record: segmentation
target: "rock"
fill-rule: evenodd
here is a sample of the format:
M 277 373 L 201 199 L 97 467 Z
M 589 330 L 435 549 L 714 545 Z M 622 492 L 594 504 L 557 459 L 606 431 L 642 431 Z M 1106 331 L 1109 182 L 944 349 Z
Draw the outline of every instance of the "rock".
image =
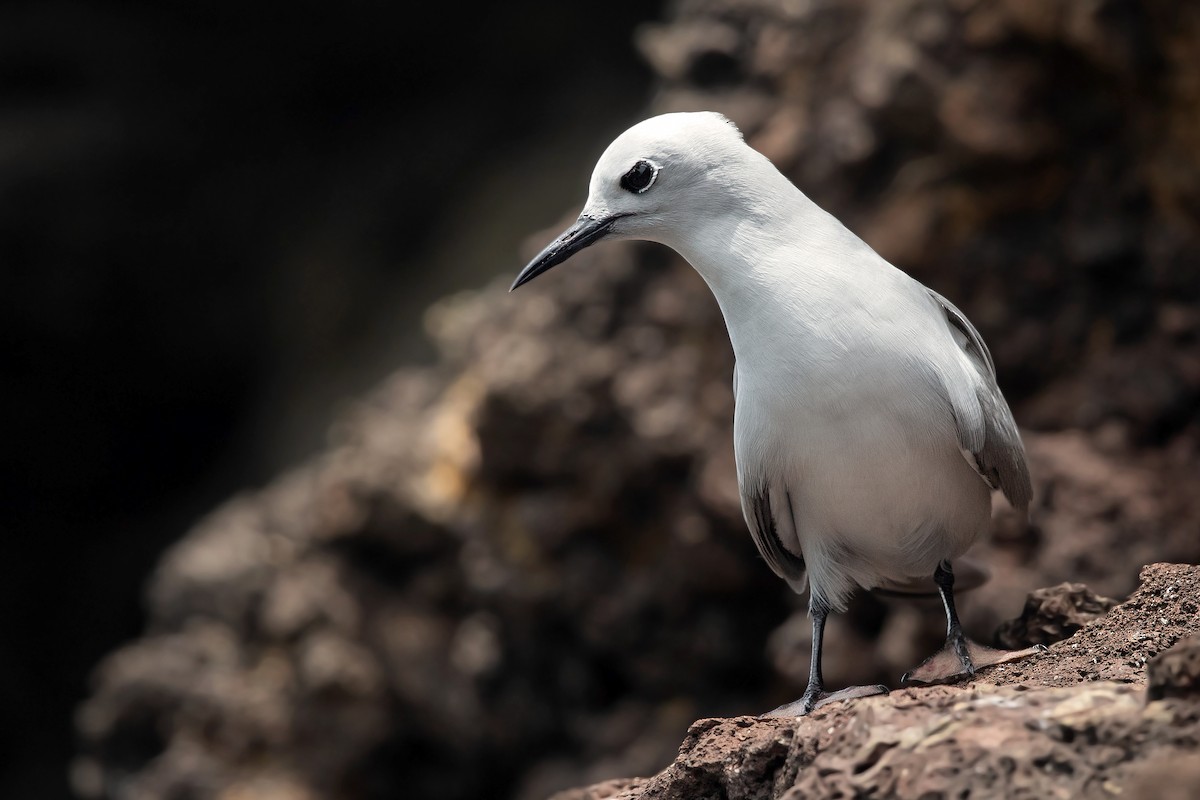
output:
M 1200 638 L 1194 635 L 1179 642 L 1166 651 L 1154 657 L 1148 664 L 1148 695 L 1153 701 L 1168 697 L 1196 697 L 1200 692 Z
M 1025 660 L 997 666 L 987 673 L 987 680 L 1008 684 L 1022 683 L 1061 687 L 1085 681 L 1116 681 L 1145 684 L 1147 662 L 1200 629 L 1197 605 L 1200 600 L 1200 566 L 1173 564 L 1151 564 L 1141 570 L 1139 587 L 1129 598 L 1104 615 L 1086 624 L 1071 637 L 1053 644 L 1046 652 Z
M 1097 595 L 1084 585 L 1075 583 L 1062 583 L 1057 586 L 1036 590 L 1030 594 L 1020 617 L 1002 625 L 997 634 L 997 640 L 1002 647 L 1015 650 L 1037 644 L 1048 645 L 1070 637 L 1087 623 L 1099 618 L 1117 604 L 1116 600 Z
M 1173 753 L 1167 756 L 1154 757 L 1134 766 L 1131 770 L 1131 777 L 1126 787 L 1128 796 L 1134 798 L 1155 798 L 1155 800 L 1193 800 L 1196 793 L 1196 787 L 1200 785 L 1200 755 L 1181 755 Z
M 1050 797 L 1159 796 L 1130 790 L 1137 787 L 1186 783 L 1197 771 L 1192 747 L 1200 731 L 1200 703 L 1172 701 L 1147 702 L 1139 684 L 1146 682 L 1146 655 L 1190 635 L 1151 663 L 1151 699 L 1157 674 L 1186 675 L 1189 692 L 1198 665 L 1196 599 L 1200 590 L 1200 567 L 1156 564 L 1143 571 L 1140 589 L 1108 615 L 1087 623 L 1078 641 L 1062 640 L 1018 670 L 1016 663 L 986 670 L 972 684 L 901 690 L 886 696 L 829 705 L 797 720 L 739 718 L 702 720 L 691 726 L 674 763 L 649 780 L 622 783 L 626 800 L 689 800 L 696 797 L 797 799 L 815 797 Z
M 627 798 L 634 797 L 645 788 L 646 780 L 637 778 L 633 779 L 619 779 L 608 781 L 588 787 L 563 791 L 554 794 L 549 800 L 627 800 Z
M 814 797 L 959 797 L 968 796 L 1091 797 L 1119 791 L 1146 753 L 1146 736 L 1157 748 L 1180 755 L 1190 754 L 1190 739 L 1200 733 L 1200 705 L 1145 706 L 1136 687 L 1104 681 L 1080 687 L 1028 691 L 1019 687 L 975 686 L 904 691 L 887 698 L 869 698 L 857 708 L 833 705 L 797 721 L 738 719 L 701 721 L 688 734 L 676 763 L 625 797 L 661 800 L 688 800 L 699 797 L 800 799 Z

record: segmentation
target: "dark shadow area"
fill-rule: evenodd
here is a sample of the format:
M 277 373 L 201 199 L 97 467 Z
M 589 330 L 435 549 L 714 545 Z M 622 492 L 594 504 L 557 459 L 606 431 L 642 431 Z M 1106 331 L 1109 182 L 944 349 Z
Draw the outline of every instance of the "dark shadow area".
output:
M 333 408 L 400 361 L 422 356 L 419 312 L 436 296 L 517 264 L 516 242 L 529 230 L 484 231 L 476 245 L 490 261 L 438 261 L 449 221 L 502 191 L 549 224 L 576 192 L 585 160 L 561 156 L 577 147 L 591 153 L 646 102 L 649 73 L 634 53 L 630 31 L 658 13 L 658 3 L 618 0 L 596 9 L 565 2 L 353 4 L 14 3 L 0 10 L 0 341 L 6 433 L 0 496 L 4 552 L 0 559 L 1 797 L 64 797 L 72 710 L 84 693 L 86 673 L 103 653 L 140 633 L 142 583 L 158 556 L 196 517 L 233 492 L 256 485 L 320 444 Z

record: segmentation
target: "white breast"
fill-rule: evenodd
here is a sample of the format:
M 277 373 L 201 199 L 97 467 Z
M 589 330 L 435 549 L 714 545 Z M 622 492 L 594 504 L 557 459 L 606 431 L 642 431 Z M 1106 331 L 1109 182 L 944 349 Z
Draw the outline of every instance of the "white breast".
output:
M 959 555 L 986 531 L 990 513 L 990 490 L 961 455 L 953 412 L 939 377 L 961 353 L 923 287 L 884 259 L 792 187 L 779 192 L 780 202 L 749 217 L 711 219 L 670 243 L 687 258 L 712 288 L 725 318 L 738 363 L 735 421 L 735 447 L 744 499 L 753 487 L 767 487 L 774 510 L 782 496 L 788 498 L 788 520 L 775 519 L 784 547 L 804 557 L 811 589 L 839 609 L 856 587 L 931 575 L 939 560 Z
M 806 297 L 826 312 L 841 305 L 840 312 L 820 318 L 798 309 L 785 315 L 762 313 L 748 320 L 729 321 L 739 358 L 735 424 L 735 448 L 741 481 L 765 482 L 775 495 L 790 497 L 795 537 L 783 545 L 804 556 L 812 589 L 839 608 L 858 585 L 869 588 L 885 581 L 930 576 L 940 560 L 960 555 L 988 530 L 991 491 L 962 456 L 952 411 L 939 386 L 936 370 L 945 324 L 924 316 L 926 305 L 910 301 L 905 284 L 912 280 L 896 272 L 901 280 L 883 282 L 879 293 L 849 303 L 846 295 Z M 745 340 L 774 342 L 743 358 Z M 848 291 L 831 281 L 816 291 L 823 295 Z

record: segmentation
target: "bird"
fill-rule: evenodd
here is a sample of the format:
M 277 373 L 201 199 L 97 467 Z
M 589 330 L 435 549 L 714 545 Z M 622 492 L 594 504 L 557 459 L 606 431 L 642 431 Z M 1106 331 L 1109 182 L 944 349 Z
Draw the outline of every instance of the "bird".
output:
M 771 570 L 801 595 L 807 590 L 813 636 L 808 684 L 801 698 L 763 716 L 802 716 L 827 703 L 888 693 L 882 684 L 827 690 L 821 667 L 825 620 L 859 590 L 912 591 L 933 581 L 946 612 L 946 645 L 900 679 L 903 686 L 942 683 L 968 678 L 981 668 L 1032 655 L 1038 648 L 1002 652 L 967 638 L 955 608 L 953 562 L 989 531 L 993 491 L 1002 492 L 1017 512 L 1026 513 L 1033 494 L 1022 439 L 997 382 L 994 361 L 979 332 L 954 304 L 893 265 L 807 196 L 746 140 L 734 122 L 715 111 L 665 113 L 634 124 L 607 147 L 594 168 L 585 205 L 576 221 L 529 262 L 513 281 L 511 292 L 599 241 L 636 239 L 657 242 L 678 252 L 705 280 L 720 307 L 735 357 L 733 443 L 743 516 L 759 552 Z

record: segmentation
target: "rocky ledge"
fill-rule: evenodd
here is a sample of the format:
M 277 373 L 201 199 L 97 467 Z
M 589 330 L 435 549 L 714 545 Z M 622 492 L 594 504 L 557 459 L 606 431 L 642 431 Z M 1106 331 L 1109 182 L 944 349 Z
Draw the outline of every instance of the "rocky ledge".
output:
M 1197 680 L 1200 675 L 1200 566 L 1157 564 L 1142 569 L 1140 587 L 1125 601 L 1032 659 L 987 670 L 970 684 L 893 691 L 890 695 L 827 706 L 804 718 L 788 720 L 747 717 L 699 720 L 691 726 L 674 763 L 653 777 L 611 781 L 558 794 L 552 800 L 701 800 L 900 797 L 925 798 L 1010 797 L 1046 798 L 1191 797 L 1200 782 L 1200 706 Z M 1048 593 L 1092 603 L 1076 586 L 1066 585 Z M 1044 601 L 1027 605 L 1027 615 L 1048 607 Z

